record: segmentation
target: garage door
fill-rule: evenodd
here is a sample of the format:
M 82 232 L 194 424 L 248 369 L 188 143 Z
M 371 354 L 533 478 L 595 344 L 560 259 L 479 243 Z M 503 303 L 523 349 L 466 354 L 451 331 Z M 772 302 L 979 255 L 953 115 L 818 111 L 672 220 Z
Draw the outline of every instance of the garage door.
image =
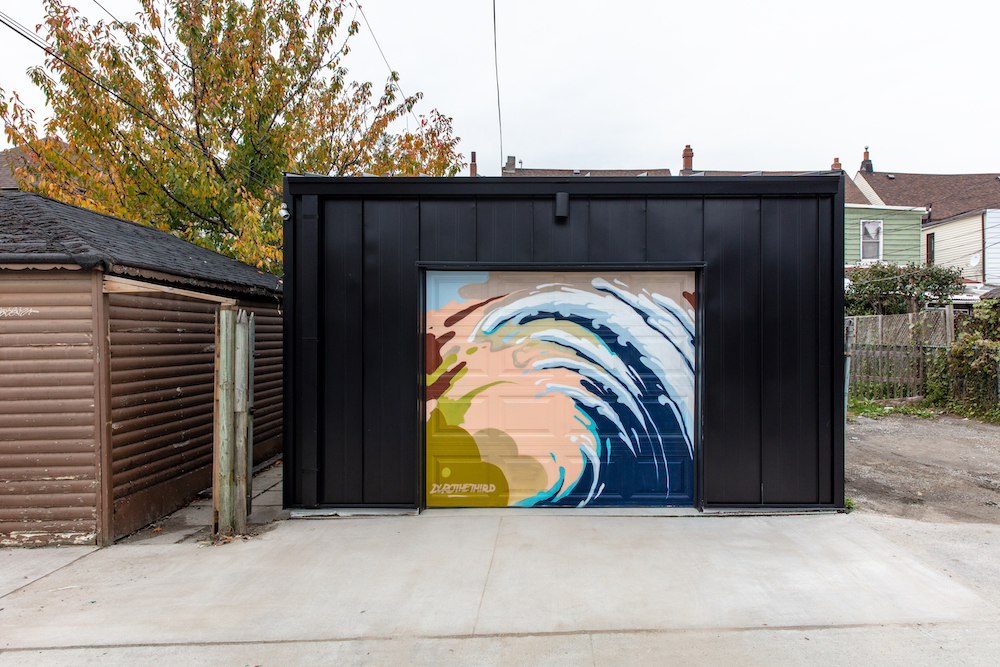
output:
M 631 273 L 506 271 L 494 272 L 432 271 L 426 272 L 426 503 L 432 507 L 689 505 L 693 504 L 695 363 L 695 277 L 693 272 L 637 271 Z

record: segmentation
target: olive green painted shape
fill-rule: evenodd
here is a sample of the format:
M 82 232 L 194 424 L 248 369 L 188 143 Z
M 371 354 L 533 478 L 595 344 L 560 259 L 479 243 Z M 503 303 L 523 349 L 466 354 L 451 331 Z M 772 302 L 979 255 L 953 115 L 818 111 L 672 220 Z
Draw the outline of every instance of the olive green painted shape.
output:
M 459 426 L 450 425 L 441 411 L 434 408 L 427 422 L 426 447 L 426 499 L 428 507 L 504 507 L 508 505 L 509 489 L 507 480 L 499 467 L 483 461 L 473 436 Z

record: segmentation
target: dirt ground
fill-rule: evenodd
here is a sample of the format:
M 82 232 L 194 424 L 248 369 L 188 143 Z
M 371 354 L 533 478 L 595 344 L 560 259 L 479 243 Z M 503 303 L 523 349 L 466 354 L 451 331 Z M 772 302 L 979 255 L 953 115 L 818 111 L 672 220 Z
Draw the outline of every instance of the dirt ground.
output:
M 980 523 L 1000 523 L 1000 426 L 944 415 L 931 419 L 902 415 L 888 415 L 875 419 L 860 416 L 847 424 L 846 463 L 846 497 L 854 499 L 859 511 L 939 523 L 967 522 Z

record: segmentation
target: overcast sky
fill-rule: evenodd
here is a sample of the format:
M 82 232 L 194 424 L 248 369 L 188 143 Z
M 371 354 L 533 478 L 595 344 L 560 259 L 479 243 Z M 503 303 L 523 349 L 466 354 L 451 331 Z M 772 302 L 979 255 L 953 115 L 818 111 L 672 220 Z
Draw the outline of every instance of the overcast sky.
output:
M 362 4 L 372 30 L 363 21 L 346 62 L 352 78 L 383 84 L 388 72 L 371 35 L 375 34 L 405 93 L 423 92 L 417 113 L 437 109 L 451 117 L 466 161 L 475 150 L 481 175 L 499 175 L 504 155 L 514 155 L 527 168 L 680 168 L 683 145 L 692 144 L 696 170 L 824 170 L 838 157 L 852 176 L 868 144 L 876 170 L 924 173 L 1000 172 L 1000 87 L 995 85 L 998 53 L 992 30 L 1000 21 L 1000 2 L 842 0 L 837 3 L 692 1 L 497 0 L 497 45 L 503 129 L 503 154 L 500 147 L 493 45 L 493 9 L 490 0 L 368 0 Z M 23 72 L 43 58 L 38 49 L 0 25 L 0 86 L 9 95 L 15 90 L 36 109 L 44 102 Z M 42 0 L 4 1 L 1 10 L 32 29 L 42 19 Z M 113 13 L 126 20 L 135 16 L 137 0 L 99 0 Z M 108 18 L 93 0 L 75 0 L 75 7 L 93 20 Z

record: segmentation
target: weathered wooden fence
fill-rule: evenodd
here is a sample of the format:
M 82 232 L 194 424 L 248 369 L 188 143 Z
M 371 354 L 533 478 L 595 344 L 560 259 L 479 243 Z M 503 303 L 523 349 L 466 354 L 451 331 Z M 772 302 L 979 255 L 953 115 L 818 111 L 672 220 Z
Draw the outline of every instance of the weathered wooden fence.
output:
M 936 392 L 927 385 L 929 377 L 936 373 L 935 383 L 939 391 L 942 384 L 951 400 L 985 412 L 994 409 L 1000 404 L 1000 362 L 986 354 L 976 361 L 950 355 L 948 346 L 918 345 L 876 345 L 854 344 L 850 348 L 851 359 L 848 392 L 849 399 L 862 400 L 883 400 L 927 395 L 928 390 Z M 972 348 L 973 353 L 981 352 L 984 348 Z M 942 360 L 947 362 L 943 365 L 935 363 Z
M 949 345 L 954 341 L 955 319 L 953 307 L 949 306 L 945 308 L 926 310 L 917 313 L 886 315 L 852 316 L 845 318 L 853 321 L 855 326 L 855 340 L 856 344 L 881 345 Z
M 921 395 L 926 377 L 927 363 L 926 346 L 909 345 L 856 344 L 851 348 L 851 359 L 849 393 L 850 398 L 873 400 L 901 398 Z

